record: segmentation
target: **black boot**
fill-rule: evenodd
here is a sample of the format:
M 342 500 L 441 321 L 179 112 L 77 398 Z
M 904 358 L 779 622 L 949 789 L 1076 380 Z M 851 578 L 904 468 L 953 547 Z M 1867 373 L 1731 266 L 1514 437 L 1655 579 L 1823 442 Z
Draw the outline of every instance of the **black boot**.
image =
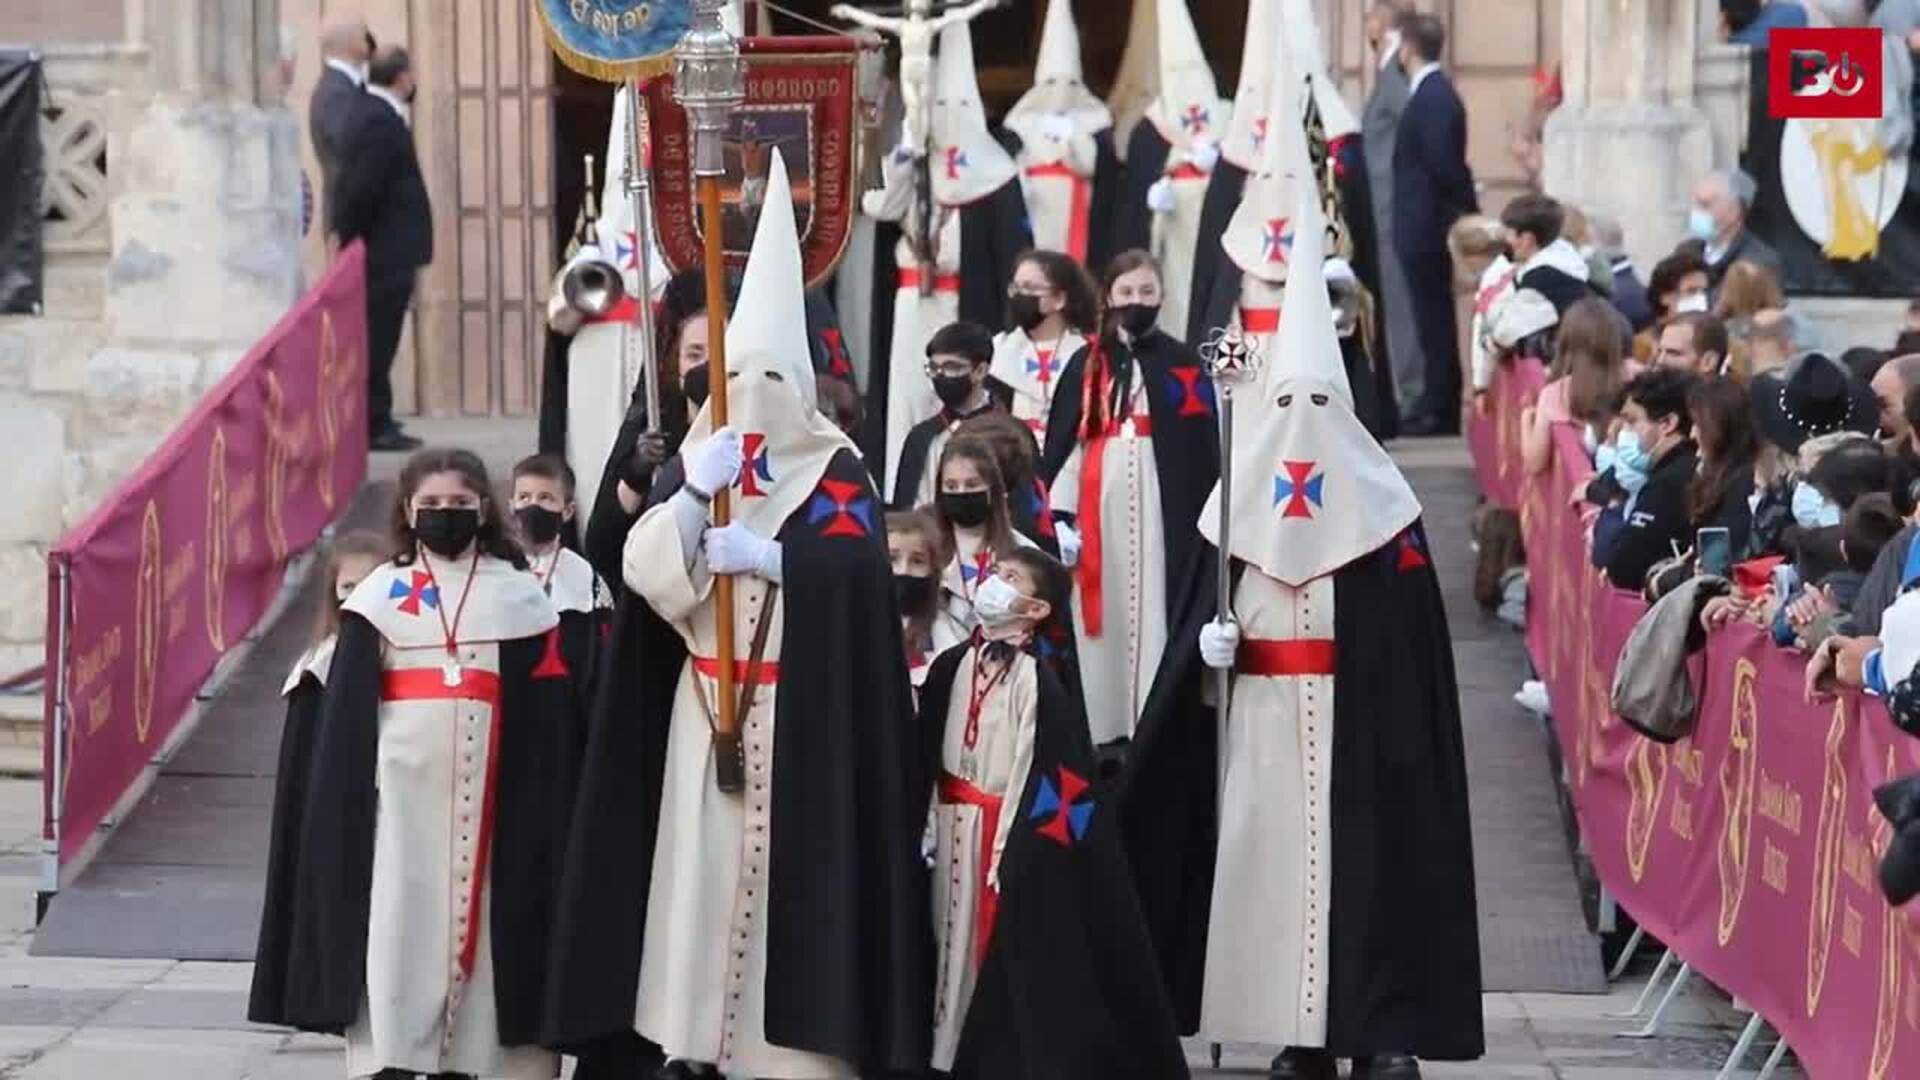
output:
M 1353 1080 L 1420 1080 L 1421 1073 L 1417 1060 L 1410 1054 L 1381 1054 L 1370 1058 L 1358 1058 L 1354 1060 Z
M 1271 1065 L 1269 1074 L 1272 1080 L 1338 1080 L 1338 1069 L 1336 1060 L 1325 1049 L 1289 1047 L 1276 1056 Z

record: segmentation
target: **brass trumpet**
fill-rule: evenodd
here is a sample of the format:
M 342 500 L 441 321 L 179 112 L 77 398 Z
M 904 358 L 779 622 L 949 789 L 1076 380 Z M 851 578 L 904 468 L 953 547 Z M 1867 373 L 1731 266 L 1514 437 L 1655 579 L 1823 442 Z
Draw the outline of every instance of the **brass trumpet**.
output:
M 585 161 L 586 193 L 566 262 L 561 272 L 557 291 L 563 304 L 551 306 L 548 321 L 553 331 L 570 336 L 588 319 L 601 317 L 612 311 L 626 296 L 623 274 L 601 254 L 595 224 L 599 215 L 594 192 L 594 157 L 587 155 Z

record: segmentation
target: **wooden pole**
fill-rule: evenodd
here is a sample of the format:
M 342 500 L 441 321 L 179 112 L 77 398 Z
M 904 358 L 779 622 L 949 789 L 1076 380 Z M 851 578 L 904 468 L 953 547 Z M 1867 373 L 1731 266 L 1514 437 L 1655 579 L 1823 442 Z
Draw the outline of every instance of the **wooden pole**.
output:
M 728 387 L 725 344 L 728 303 L 721 198 L 721 177 L 702 177 L 697 180 L 704 236 L 704 267 L 709 335 L 707 367 L 709 386 L 708 406 L 713 429 L 717 431 L 728 423 Z M 740 733 L 735 686 L 734 579 L 729 575 L 716 575 L 713 584 L 717 610 L 716 628 L 718 660 L 716 667 L 717 694 L 715 731 L 716 777 L 720 791 L 736 793 L 744 789 L 744 762 L 740 749 Z M 715 491 L 711 511 L 713 527 L 725 526 L 730 520 L 730 490 Z

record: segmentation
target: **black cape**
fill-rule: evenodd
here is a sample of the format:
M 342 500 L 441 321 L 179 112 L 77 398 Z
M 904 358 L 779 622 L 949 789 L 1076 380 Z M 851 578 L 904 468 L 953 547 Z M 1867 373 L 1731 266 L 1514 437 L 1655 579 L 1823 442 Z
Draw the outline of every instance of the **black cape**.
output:
M 1213 329 L 1227 324 L 1214 318 L 1216 309 L 1230 312 L 1239 299 L 1239 270 L 1225 255 L 1220 243 L 1239 205 L 1250 173 L 1222 157 L 1211 173 L 1201 209 L 1195 268 L 1188 311 L 1187 342 L 1197 348 L 1207 341 Z M 1225 271 L 1232 271 L 1231 282 L 1220 281 Z M 1215 296 L 1216 290 L 1225 296 L 1224 306 Z
M 858 456 L 845 451 L 834 458 L 822 480 L 855 485 L 860 493 L 842 503 L 823 488 L 780 529 L 785 618 L 776 719 L 773 831 L 786 838 L 771 854 L 765 1029 L 771 1043 L 850 1060 L 865 1074 L 925 1069 L 931 1040 L 932 972 L 929 887 L 919 848 L 931 788 L 912 732 L 913 702 L 904 663 L 874 664 L 874 657 L 905 657 L 878 499 Z M 681 638 L 640 598 L 623 588 L 609 657 L 593 712 L 555 926 L 547 1016 L 549 1045 L 572 1048 L 632 1030 L 669 728 L 677 678 L 688 656 Z M 679 487 L 677 462 L 669 464 L 654 497 L 662 500 Z
M 959 318 L 992 329 L 1006 325 L 1006 292 L 1017 256 L 1031 246 L 1031 233 L 1024 197 L 1017 177 L 992 193 L 960 208 L 961 263 L 960 268 Z M 885 476 L 884 456 L 893 316 L 893 299 L 898 290 L 898 267 L 895 250 L 902 231 L 896 223 L 880 222 L 875 234 L 872 289 L 874 298 L 870 339 L 871 360 L 866 391 L 866 429 L 862 450 L 875 475 Z
M 274 799 L 271 812 L 267 879 L 247 1016 L 252 1023 L 291 1026 L 285 1006 L 294 916 L 298 900 L 297 879 L 300 847 L 310 782 L 310 767 L 321 720 L 325 691 L 322 681 L 309 673 L 303 674 L 287 699 L 287 712 L 281 740 Z
M 1129 134 L 1125 164 L 1115 163 L 1121 171 L 1117 197 L 1103 231 L 1106 237 L 1106 250 L 1110 256 L 1132 249 L 1150 250 L 1153 215 L 1147 204 L 1147 193 L 1164 174 L 1171 147 L 1151 122 L 1141 119 Z
M 1335 572 L 1335 732 L 1332 753 L 1327 1046 L 1338 1057 L 1400 1052 L 1431 1060 L 1469 1060 L 1483 1054 L 1480 964 L 1464 752 L 1450 636 L 1422 525 L 1417 523 L 1401 538 Z M 1183 1032 L 1198 1028 L 1217 838 L 1217 728 L 1214 707 L 1202 701 L 1201 684 L 1213 674 L 1198 658 L 1199 631 L 1216 613 L 1216 551 L 1203 541 L 1181 591 L 1181 611 L 1138 727 L 1124 782 L 1122 826 L 1136 884 Z
M 629 514 L 619 502 L 616 490 L 621 479 L 627 479 L 634 490 L 644 496 L 651 490 L 656 469 L 629 468 L 636 439 L 649 428 L 643 387 L 636 387 L 597 484 L 596 495 L 579 550 L 603 580 L 611 585 L 621 580 L 625 537 L 639 517 L 638 511 Z M 685 432 L 688 407 L 686 398 L 677 390 L 663 386 L 661 412 L 666 419 L 667 447 L 669 455 L 673 454 Z
M 307 1030 L 340 1034 L 356 1019 L 365 996 L 369 898 L 372 877 L 377 793 L 375 783 L 382 676 L 382 637 L 362 616 L 344 613 L 314 751 L 304 839 L 297 858 L 294 929 L 288 953 L 283 1022 Z M 501 729 L 490 878 L 492 950 L 500 1043 L 506 1047 L 538 1044 L 553 895 L 570 807 L 559 778 L 578 739 L 568 706 L 572 682 L 563 674 L 536 674 L 548 650 L 547 635 L 499 643 Z M 270 876 L 269 895 L 282 886 Z
M 1380 272 L 1377 233 L 1362 136 L 1357 132 L 1334 139 L 1329 147 L 1352 251 L 1349 260 L 1358 279 L 1374 299 L 1368 341 L 1362 342 L 1358 333 L 1342 343 L 1357 403 L 1364 396 L 1373 399 L 1372 420 L 1362 413 L 1360 417 L 1376 438 L 1384 441 L 1398 436 L 1400 417 L 1388 345 Z M 1362 395 L 1361 384 L 1369 384 L 1368 394 Z
M 1138 339 L 1131 349 L 1110 337 L 1105 344 L 1112 362 L 1121 363 L 1124 356 L 1141 366 L 1153 425 L 1152 438 L 1159 477 L 1170 613 L 1174 594 L 1171 585 L 1179 580 L 1196 541 L 1198 517 L 1219 474 L 1219 437 L 1211 382 L 1207 380 L 1194 351 L 1158 329 Z M 1041 468 L 1042 478 L 1050 487 L 1078 443 L 1090 345 L 1077 352 L 1064 369 L 1050 410 Z
M 1117 824 L 1098 782 L 1095 757 L 1081 707 L 1043 662 L 1036 665 L 1038 695 L 1033 766 L 1005 812 L 1015 814 L 1000 866 L 1001 893 L 994 929 L 981 964 L 953 1068 L 954 1080 L 1053 1080 L 1057 1078 L 1176 1080 L 1189 1074 L 1122 853 Z M 937 774 L 957 669 L 972 645 L 959 645 L 934 660 L 921 691 L 925 768 Z M 1090 785 L 1071 805 L 1092 810 L 1081 831 L 1062 832 L 1068 843 L 1041 833 L 1062 811 L 1034 807 L 1046 788 L 1057 804 L 1066 783 Z
M 973 413 L 961 417 L 946 408 L 911 428 L 902 444 L 892 497 L 889 501 L 889 509 L 899 511 L 914 509 L 916 496 L 927 469 L 937 467 L 938 463 L 932 460 L 932 445 L 936 436 L 950 431 L 966 419 L 992 411 L 1008 412 L 1008 404 L 1002 397 L 1007 393 L 1004 384 L 989 382 L 989 403 Z
M 1114 233 L 1105 224 L 1112 221 L 1120 210 L 1127 188 L 1125 167 L 1117 155 L 1113 129 L 1109 128 L 1095 134 L 1096 160 L 1089 203 L 1088 248 L 1085 266 L 1098 280 L 1109 260 L 1121 250 L 1113 247 Z

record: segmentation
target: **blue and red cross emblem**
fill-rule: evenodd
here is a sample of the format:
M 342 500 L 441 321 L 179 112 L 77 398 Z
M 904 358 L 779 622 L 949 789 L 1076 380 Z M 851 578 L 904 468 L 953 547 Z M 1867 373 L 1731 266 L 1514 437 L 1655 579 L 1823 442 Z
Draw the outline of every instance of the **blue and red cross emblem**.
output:
M 769 452 L 765 445 L 766 437 L 763 433 L 745 433 L 743 437 L 743 455 L 745 459 L 745 466 L 739 478 L 740 490 L 743 497 L 765 497 L 768 492 L 762 485 L 772 485 L 773 479 L 770 468 Z
M 410 615 L 419 615 L 423 604 L 428 608 L 438 609 L 439 589 L 433 584 L 431 575 L 423 571 L 417 570 L 411 573 L 410 584 L 396 578 L 390 585 L 389 599 L 397 600 L 397 610 Z
M 1398 540 L 1397 569 L 1402 574 L 1417 570 L 1430 564 L 1422 538 L 1411 528 L 1401 534 Z
M 1064 766 L 1057 769 L 1057 785 L 1055 777 L 1043 776 L 1029 813 L 1029 821 L 1044 821 L 1035 831 L 1065 847 L 1070 847 L 1084 838 L 1096 806 L 1094 799 L 1088 794 L 1089 785 L 1087 781 Z
M 1262 149 L 1268 136 L 1269 116 L 1260 116 L 1253 121 L 1251 127 L 1251 135 L 1253 147 L 1257 153 Z
M 969 164 L 966 154 L 959 146 L 948 146 L 945 152 L 945 170 L 947 179 L 958 179 L 960 170 Z
M 1210 121 L 1210 111 L 1198 104 L 1189 106 L 1180 118 L 1180 124 L 1182 128 L 1192 134 L 1200 134 L 1206 130 Z
M 824 478 L 809 505 L 809 523 L 820 527 L 820 535 L 862 538 L 870 535 L 873 527 L 873 500 L 859 483 Z
M 1169 392 L 1178 416 L 1211 416 L 1213 411 L 1214 389 L 1212 382 L 1206 378 L 1203 369 L 1191 366 L 1176 366 L 1168 369 L 1168 382 Z
M 1285 461 L 1283 465 L 1284 473 L 1275 478 L 1274 506 L 1282 506 L 1282 518 L 1313 518 L 1313 510 L 1323 507 L 1324 472 L 1317 471 L 1317 462 Z
M 636 230 L 629 230 L 615 238 L 615 246 L 616 262 L 620 267 L 637 270 L 639 254 L 638 247 L 638 236 Z
M 1268 221 L 1263 229 L 1262 236 L 1262 249 L 1265 260 L 1270 263 L 1287 263 L 1294 241 L 1294 232 L 1287 218 L 1275 218 Z
M 1043 387 L 1049 383 L 1054 373 L 1054 353 L 1050 351 L 1043 352 L 1036 350 L 1034 354 L 1028 357 L 1025 363 L 1026 373 L 1033 376 Z

